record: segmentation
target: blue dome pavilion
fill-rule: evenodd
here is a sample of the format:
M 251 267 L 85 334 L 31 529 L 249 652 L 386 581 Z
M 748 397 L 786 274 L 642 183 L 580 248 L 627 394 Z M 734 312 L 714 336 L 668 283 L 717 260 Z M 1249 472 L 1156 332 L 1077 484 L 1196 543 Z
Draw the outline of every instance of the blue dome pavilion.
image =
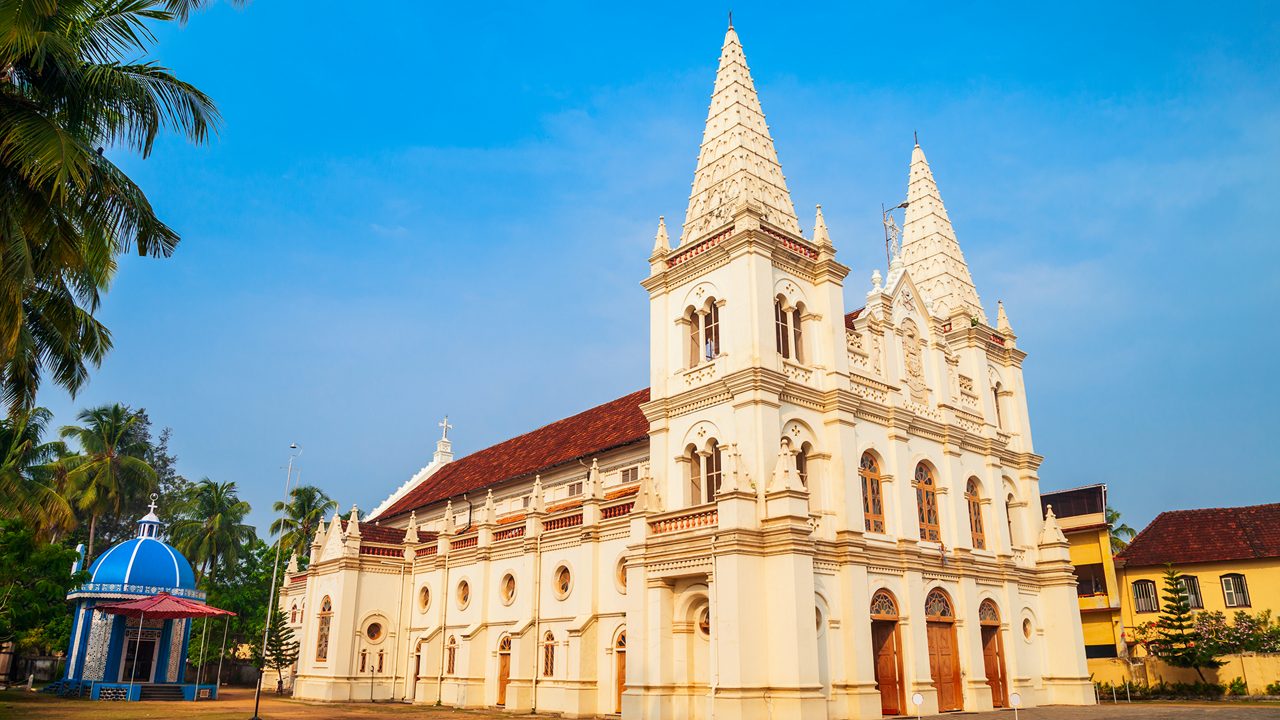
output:
M 116 544 L 95 560 L 89 568 L 91 580 L 71 595 L 110 592 L 114 595 L 151 595 L 162 591 L 189 599 L 203 599 L 203 594 L 196 590 L 195 578 L 190 564 L 180 552 L 157 537 L 161 523 L 153 511 L 139 521 L 138 537 Z
M 213 687 L 185 684 L 186 661 L 192 621 L 186 618 L 173 619 L 125 616 L 100 610 L 96 607 L 165 593 L 204 605 L 205 594 L 198 590 L 190 562 L 176 549 L 159 538 L 162 523 L 155 514 L 154 494 L 149 513 L 139 520 L 136 537 L 114 545 L 89 565 L 90 580 L 68 593 L 67 598 L 76 602 L 66 668 L 58 692 L 90 696 L 96 699 L 193 699 L 198 691 L 208 698 L 216 694 L 216 683 Z M 75 569 L 79 570 L 84 561 L 83 554 Z

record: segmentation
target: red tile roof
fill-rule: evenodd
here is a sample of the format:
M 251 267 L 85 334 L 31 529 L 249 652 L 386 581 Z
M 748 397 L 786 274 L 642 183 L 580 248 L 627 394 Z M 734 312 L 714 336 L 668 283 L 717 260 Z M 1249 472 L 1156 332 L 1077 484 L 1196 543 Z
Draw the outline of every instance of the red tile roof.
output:
M 1117 556 L 1128 566 L 1143 566 L 1272 558 L 1280 557 L 1280 503 L 1230 508 L 1213 508 L 1162 512 Z
M 864 307 L 855 310 L 845 315 L 845 325 L 847 329 L 853 329 L 856 321 L 866 307 Z
M 405 532 L 403 528 L 382 527 L 367 521 L 360 521 L 359 525 L 362 541 L 366 542 L 402 545 Z M 435 534 L 419 529 L 419 535 L 420 541 L 426 541 L 434 538 Z M 341 522 L 343 529 L 347 528 L 349 521 L 344 517 Z
M 445 499 L 503 482 L 545 471 L 559 465 L 648 439 L 649 424 L 639 407 L 650 399 L 646 388 L 482 450 L 447 464 L 402 497 L 380 515 L 379 520 L 388 519 Z

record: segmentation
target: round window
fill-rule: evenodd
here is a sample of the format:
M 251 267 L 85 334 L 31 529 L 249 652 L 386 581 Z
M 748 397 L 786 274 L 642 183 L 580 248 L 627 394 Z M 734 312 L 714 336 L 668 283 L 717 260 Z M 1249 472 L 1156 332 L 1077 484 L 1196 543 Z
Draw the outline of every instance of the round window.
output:
M 500 588 L 501 598 L 504 605 L 510 605 L 514 600 L 516 593 L 516 580 L 512 574 L 508 574 L 503 577 Z
M 382 636 L 383 632 L 383 628 L 381 624 L 377 622 L 373 622 L 368 625 L 366 629 L 366 636 L 371 641 L 378 641 Z
M 570 593 L 572 586 L 572 574 L 567 566 L 562 565 L 555 570 L 554 581 L 554 586 L 557 597 L 564 600 Z
M 457 585 L 457 602 L 460 609 L 464 609 L 469 605 L 470 596 L 469 583 L 464 580 Z
M 1023 634 L 1026 639 L 1030 640 L 1032 636 L 1033 628 L 1031 620 L 1028 618 L 1023 620 L 1022 627 Z
M 709 607 L 704 607 L 700 612 L 697 624 L 699 632 L 704 636 L 709 636 L 711 628 L 711 621 Z
M 420 610 L 424 612 L 427 611 L 430 606 L 430 589 L 425 585 L 420 588 L 418 595 L 418 602 Z
M 625 595 L 627 588 L 627 578 L 626 557 L 622 556 L 617 562 L 615 570 L 615 580 L 619 590 Z

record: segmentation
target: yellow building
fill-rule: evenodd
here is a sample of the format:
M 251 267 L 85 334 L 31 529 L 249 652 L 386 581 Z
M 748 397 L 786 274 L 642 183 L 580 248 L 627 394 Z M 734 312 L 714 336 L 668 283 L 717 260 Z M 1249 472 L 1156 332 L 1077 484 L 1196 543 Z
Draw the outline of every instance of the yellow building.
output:
M 1123 631 L 1121 617 L 1121 585 L 1117 582 L 1116 569 L 1111 549 L 1110 528 L 1105 516 L 1107 487 L 1104 483 L 1065 490 L 1041 493 L 1042 509 L 1046 512 L 1051 508 L 1070 544 L 1070 553 L 1077 579 L 1077 595 L 1082 624 L 1086 654 L 1092 672 L 1100 659 L 1118 657 L 1124 653 Z
M 1123 587 L 1122 616 L 1126 627 L 1137 627 L 1158 619 L 1165 566 L 1171 564 L 1184 576 L 1191 606 L 1196 611 L 1222 611 L 1230 618 L 1239 609 L 1254 614 L 1267 610 L 1280 615 L 1280 503 L 1253 506 L 1172 511 L 1160 513 L 1116 559 Z

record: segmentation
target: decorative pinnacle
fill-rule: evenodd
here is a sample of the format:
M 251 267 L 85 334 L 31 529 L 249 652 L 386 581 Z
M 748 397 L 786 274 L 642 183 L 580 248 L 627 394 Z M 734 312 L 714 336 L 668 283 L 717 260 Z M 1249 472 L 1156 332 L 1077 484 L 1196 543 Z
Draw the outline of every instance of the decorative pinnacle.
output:
M 820 247 L 829 248 L 833 247 L 822 211 L 822 205 L 817 203 L 813 237 L 813 242 Z
M 668 231 L 666 229 L 664 216 L 660 216 L 653 249 L 653 255 L 666 255 L 670 250 Z

